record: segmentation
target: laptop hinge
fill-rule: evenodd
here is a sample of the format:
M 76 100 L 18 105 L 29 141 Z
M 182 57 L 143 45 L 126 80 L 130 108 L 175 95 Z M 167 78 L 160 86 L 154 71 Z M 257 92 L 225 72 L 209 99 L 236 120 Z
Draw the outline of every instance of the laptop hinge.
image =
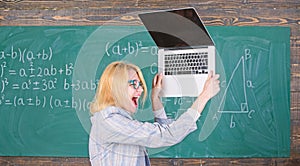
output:
M 181 50 L 194 49 L 204 48 L 208 48 L 208 46 L 195 46 L 191 47 L 180 47 L 166 48 L 162 48 L 165 50 Z

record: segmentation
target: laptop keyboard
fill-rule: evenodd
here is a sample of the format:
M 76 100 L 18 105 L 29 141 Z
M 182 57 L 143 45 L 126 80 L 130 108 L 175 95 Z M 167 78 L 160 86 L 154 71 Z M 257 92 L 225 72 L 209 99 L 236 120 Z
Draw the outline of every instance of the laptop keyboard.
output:
M 165 63 L 165 75 L 174 75 L 193 74 L 207 74 L 208 72 L 208 52 L 194 52 L 196 53 L 176 54 L 171 54 L 165 55 L 164 59 Z

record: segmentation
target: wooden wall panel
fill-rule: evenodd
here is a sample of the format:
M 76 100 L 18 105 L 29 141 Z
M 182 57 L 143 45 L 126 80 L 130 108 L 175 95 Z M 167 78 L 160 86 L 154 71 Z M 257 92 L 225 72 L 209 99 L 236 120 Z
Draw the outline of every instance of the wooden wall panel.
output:
M 122 24 L 141 24 L 136 17 L 123 17 L 128 13 L 140 11 L 173 8 L 187 7 L 191 6 L 196 8 L 206 25 L 231 26 L 287 26 L 291 28 L 291 158 L 252 158 L 240 159 L 236 158 L 228 159 L 151 159 L 152 165 L 156 166 L 171 165 L 300 165 L 300 65 L 300 0 L 216 0 L 212 1 L 196 0 L 119 0 L 112 1 L 104 0 L 78 0 L 72 1 L 48 0 L 0 0 L 0 26 L 30 26 L 79 25 L 83 25 Z M 42 157 L 0 157 L 0 165 L 89 165 L 89 158 L 64 158 Z

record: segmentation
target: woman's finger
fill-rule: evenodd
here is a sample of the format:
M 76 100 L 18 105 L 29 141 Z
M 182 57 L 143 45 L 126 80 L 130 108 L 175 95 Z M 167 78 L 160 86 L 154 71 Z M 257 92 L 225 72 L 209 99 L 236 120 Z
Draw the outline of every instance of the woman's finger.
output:
M 157 85 L 161 86 L 162 84 L 162 79 L 163 77 L 161 72 L 158 76 L 157 83 Z
M 155 87 L 156 86 L 157 78 L 158 75 L 156 74 L 153 79 L 152 86 L 153 87 Z

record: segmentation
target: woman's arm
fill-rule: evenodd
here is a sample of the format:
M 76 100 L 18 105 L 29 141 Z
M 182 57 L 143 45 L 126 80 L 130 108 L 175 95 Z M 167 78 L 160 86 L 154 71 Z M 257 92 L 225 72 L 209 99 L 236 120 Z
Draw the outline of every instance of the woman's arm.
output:
M 105 115 L 105 110 L 95 114 L 92 118 L 91 139 L 92 139 L 99 144 L 108 144 L 113 143 L 135 145 L 144 146 L 152 148 L 164 147 L 165 146 L 170 146 L 180 142 L 184 138 L 191 132 L 197 129 L 196 122 L 198 118 L 198 111 L 192 109 L 188 109 L 188 110 L 170 124 L 166 123 L 162 123 L 154 122 L 156 123 L 141 122 L 133 119 L 123 114 L 118 110 L 114 111 L 109 111 L 109 113 Z

